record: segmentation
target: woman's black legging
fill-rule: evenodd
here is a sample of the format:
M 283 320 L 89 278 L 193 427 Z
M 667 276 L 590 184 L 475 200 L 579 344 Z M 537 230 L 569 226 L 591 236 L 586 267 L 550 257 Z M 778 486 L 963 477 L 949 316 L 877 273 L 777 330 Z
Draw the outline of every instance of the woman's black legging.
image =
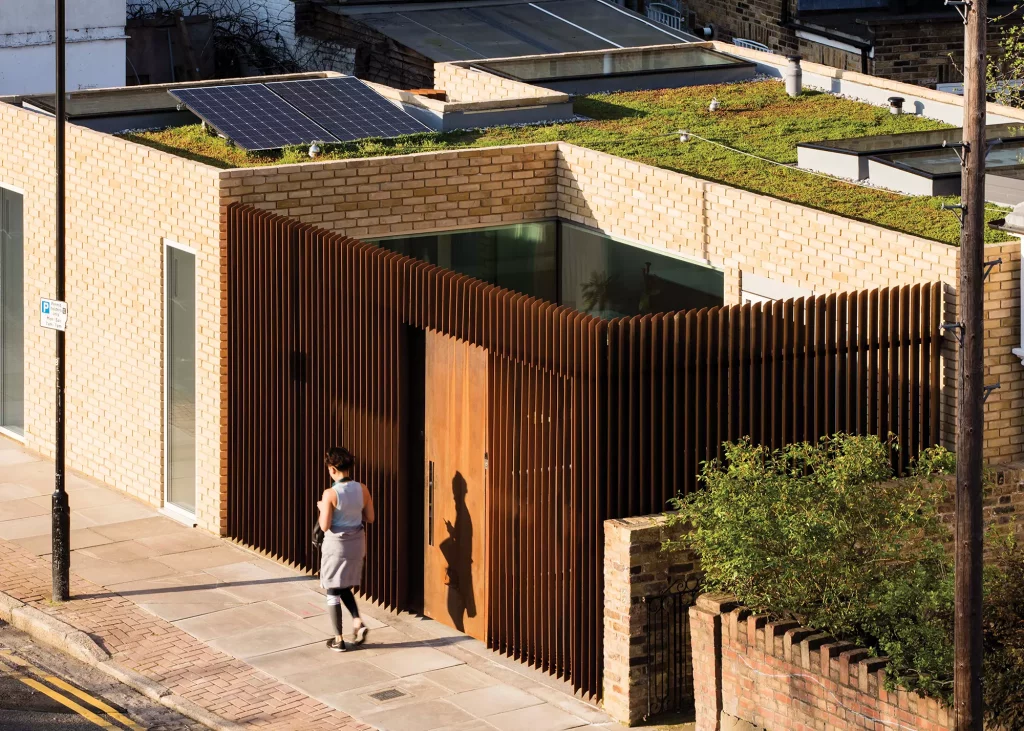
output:
M 351 588 L 351 587 L 344 588 L 327 588 L 327 603 L 331 610 L 331 617 L 336 636 L 341 636 L 343 633 L 343 619 L 341 609 L 341 604 L 343 604 L 353 618 L 359 618 L 359 610 Z

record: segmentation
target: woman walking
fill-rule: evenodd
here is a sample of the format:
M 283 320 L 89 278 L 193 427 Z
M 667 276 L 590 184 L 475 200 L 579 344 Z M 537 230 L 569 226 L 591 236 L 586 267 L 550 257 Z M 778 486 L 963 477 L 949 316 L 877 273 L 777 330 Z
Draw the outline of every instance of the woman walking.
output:
M 344 447 L 333 447 L 325 453 L 325 462 L 333 484 L 324 491 L 322 498 L 318 503 L 320 528 L 325 532 L 321 553 L 320 581 L 327 594 L 327 603 L 336 636 L 327 642 L 328 649 L 339 652 L 348 651 L 343 637 L 341 603 L 350 612 L 353 624 L 352 642 L 357 646 L 365 642 L 368 632 L 360 617 L 352 589 L 359 587 L 365 555 L 364 523 L 374 523 L 374 509 L 370 492 L 366 486 L 351 479 L 354 462 L 354 456 Z

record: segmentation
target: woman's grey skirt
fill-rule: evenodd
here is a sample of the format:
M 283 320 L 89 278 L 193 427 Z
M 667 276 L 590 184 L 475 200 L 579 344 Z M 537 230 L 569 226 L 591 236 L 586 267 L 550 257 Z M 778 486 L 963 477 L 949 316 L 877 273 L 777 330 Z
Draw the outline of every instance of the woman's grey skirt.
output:
M 360 585 L 365 554 L 365 533 L 362 527 L 356 529 L 335 533 L 329 530 L 325 534 L 321 552 L 320 583 L 323 589 L 355 587 Z

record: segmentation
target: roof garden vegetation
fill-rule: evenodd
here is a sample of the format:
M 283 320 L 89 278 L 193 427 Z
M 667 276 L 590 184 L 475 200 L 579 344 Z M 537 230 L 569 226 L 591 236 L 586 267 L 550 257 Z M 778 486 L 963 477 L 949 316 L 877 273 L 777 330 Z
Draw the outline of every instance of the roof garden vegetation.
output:
M 714 181 L 949 244 L 959 244 L 960 226 L 954 212 L 939 207 L 951 199 L 907 196 L 796 170 L 797 143 L 853 137 L 941 129 L 950 125 L 912 115 L 892 115 L 884 108 L 811 90 L 795 100 L 787 96 L 782 83 L 771 79 L 748 82 L 587 96 L 575 99 L 575 112 L 585 120 L 545 125 L 417 134 L 390 140 L 363 140 L 339 145 L 324 145 L 320 160 L 358 158 L 505 145 L 563 141 L 704 179 Z M 275 154 L 251 154 L 202 129 L 200 124 L 124 135 L 128 139 L 222 168 L 248 167 L 309 162 L 307 147 L 289 147 Z M 679 128 L 734 149 L 729 149 L 695 138 L 683 144 L 674 133 Z M 1009 236 L 995 229 L 986 229 L 987 242 L 1010 240 Z M 1006 210 L 991 206 L 988 215 L 990 221 L 1004 217 Z M 708 111 L 713 97 L 721 104 L 717 112 Z

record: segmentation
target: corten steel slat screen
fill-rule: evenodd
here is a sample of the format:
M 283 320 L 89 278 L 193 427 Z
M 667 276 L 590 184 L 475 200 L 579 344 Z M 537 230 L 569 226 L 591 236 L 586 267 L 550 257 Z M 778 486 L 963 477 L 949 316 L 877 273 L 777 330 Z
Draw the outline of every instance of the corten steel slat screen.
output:
M 603 520 L 661 512 L 670 496 L 695 490 L 700 462 L 722 456 L 721 442 L 746 436 L 773 447 L 839 432 L 898 436 L 901 447 L 893 456 L 898 469 L 939 436 L 941 286 L 929 284 L 605 321 L 518 294 L 360 242 L 236 204 L 229 209 L 229 533 L 238 540 L 306 568 L 312 568 L 311 529 L 320 492 L 327 484 L 321 454 L 333 443 L 347 444 L 358 457 L 356 478 L 370 486 L 379 518 L 369 529 L 364 593 L 388 607 L 407 607 L 422 557 L 422 492 L 411 420 L 423 417 L 414 405 L 412 332 L 431 329 L 489 350 L 490 416 L 488 467 L 489 645 L 503 652 L 567 678 L 588 694 L 600 693 L 603 607 Z

